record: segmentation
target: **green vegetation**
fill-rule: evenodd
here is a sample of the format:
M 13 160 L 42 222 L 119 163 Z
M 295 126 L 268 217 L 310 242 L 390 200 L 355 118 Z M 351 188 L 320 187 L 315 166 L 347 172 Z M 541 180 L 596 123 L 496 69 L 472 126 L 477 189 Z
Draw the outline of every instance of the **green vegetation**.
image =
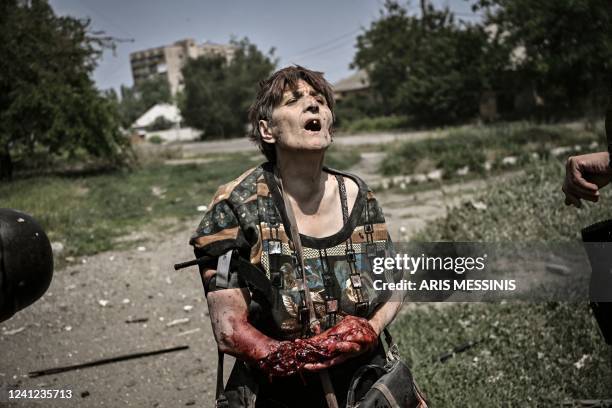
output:
M 523 165 L 534 160 L 536 153 L 538 159 L 546 159 L 551 156 L 550 149 L 562 146 L 571 147 L 572 151 L 575 145 L 579 145 L 581 150 L 588 150 L 591 143 L 600 141 L 605 139 L 602 128 L 595 131 L 580 131 L 560 126 L 536 126 L 526 123 L 515 123 L 488 126 L 479 128 L 451 129 L 446 137 L 441 139 L 431 139 L 413 143 L 407 142 L 402 144 L 389 146 L 387 156 L 381 165 L 381 172 L 386 175 L 421 173 L 440 168 L 444 170 L 444 177 L 448 179 L 456 177 L 456 170 L 468 166 L 471 173 L 485 174 L 485 162 L 489 162 L 493 170 L 504 168 L 503 158 L 510 156 L 517 158 L 515 165 Z
M 609 73 L 612 68 L 612 16 L 609 2 L 605 0 L 574 0 L 570 1 L 544 0 L 536 2 L 528 0 L 478 0 L 476 8 L 486 16 L 482 24 L 496 27 L 495 34 L 491 31 L 489 46 L 494 45 L 498 52 L 498 57 L 505 54 L 505 63 L 512 67 L 516 86 L 524 87 L 527 83 L 543 102 L 538 108 L 547 117 L 574 117 L 584 114 L 601 114 L 605 105 L 610 82 Z M 491 89 L 503 87 L 504 82 L 491 83 Z
M 421 123 L 437 124 L 454 122 L 477 117 L 479 95 L 482 88 L 481 66 L 483 62 L 483 53 L 486 48 L 486 35 L 482 27 L 471 24 L 458 25 L 448 9 L 439 11 L 429 7 L 423 11 L 424 18 L 412 16 L 407 7 L 395 1 L 386 1 L 379 19 L 373 22 L 368 30 L 357 37 L 357 51 L 354 58 L 354 65 L 367 71 L 373 88 L 384 109 L 384 114 L 413 115 Z
M 417 238 L 429 241 L 445 240 L 464 241 L 561 241 L 578 239 L 580 228 L 603 219 L 612 218 L 612 192 L 610 188 L 602 189 L 601 204 L 595 205 L 587 202 L 584 209 L 578 210 L 563 205 L 563 195 L 561 185 L 564 175 L 564 168 L 561 163 L 553 161 L 528 168 L 525 175 L 488 189 L 479 199 L 488 207 L 484 211 L 475 209 L 472 205 L 467 204 L 460 208 L 453 209 L 447 217 L 429 225 Z
M 378 116 L 374 117 L 364 117 L 350 121 L 343 121 L 339 128 L 342 132 L 349 133 L 371 132 L 380 131 L 386 131 L 406 129 L 411 126 L 408 118 L 401 116 Z
M 410 310 L 393 324 L 402 354 L 410 360 L 417 380 L 435 406 L 490 406 L 557 406 L 565 400 L 610 398 L 609 386 L 612 382 L 612 351 L 601 338 L 587 304 L 552 303 L 540 304 L 517 303 L 501 304 L 450 304 L 435 308 L 419 308 Z M 564 166 L 552 161 L 528 169 L 525 175 L 491 189 L 476 199 L 486 204 L 486 210 L 477 210 L 471 204 L 452 210 L 447 217 L 431 224 L 415 239 L 426 241 L 452 240 L 461 241 L 563 241 L 578 239 L 580 229 L 591 223 L 612 217 L 612 190 L 604 190 L 599 205 L 588 204 L 581 211 L 564 206 L 560 189 Z M 443 363 L 432 363 L 432 359 L 460 344 L 477 340 L 483 342 Z
M 150 108 L 159 103 L 172 103 L 173 99 L 168 81 L 164 75 L 142 81 L 132 87 L 122 85 L 120 91 L 121 96 L 120 101 L 113 88 L 109 94 L 115 99 L 121 118 L 122 125 L 125 129 L 129 129 L 136 120 Z M 169 128 L 172 125 L 162 117 L 156 119 L 152 125 L 154 128 L 148 130 L 161 130 Z M 161 123 L 158 119 L 162 119 Z
M 410 362 L 416 380 L 430 400 L 431 406 L 450 407 L 514 407 L 559 406 L 565 400 L 610 398 L 610 385 L 612 381 L 612 353 L 599 334 L 587 304 L 552 303 L 544 304 L 491 304 L 471 303 L 412 309 L 396 321 L 391 329 L 399 343 L 400 351 Z M 433 363 L 432 359 L 465 342 L 483 340 L 483 342 L 443 363 Z
M 202 139 L 237 137 L 245 135 L 248 108 L 255 98 L 257 84 L 271 74 L 276 65 L 272 50 L 267 54 L 263 53 L 246 38 L 239 41 L 232 40 L 231 45 L 236 49 L 230 62 L 225 57 L 215 55 L 211 56 L 205 55 L 193 60 L 189 60 L 183 69 L 183 74 L 185 85 L 184 95 L 181 99 L 180 109 L 186 125 L 202 130 Z
M 120 165 L 125 157 L 127 141 L 119 131 L 119 115 L 113 102 L 96 89 L 91 77 L 103 49 L 113 45 L 111 40 L 100 33 L 91 33 L 89 21 L 66 16 L 57 17 L 45 0 L 20 1 L 10 0 L 0 3 L 0 86 L 0 179 L 11 179 L 14 165 L 26 164 L 34 153 L 43 152 L 46 156 L 74 155 L 78 152 L 102 159 L 115 166 Z
M 148 138 L 148 140 L 149 142 L 155 144 L 162 144 L 163 142 L 163 141 L 162 137 L 156 134 L 153 135 Z
M 535 118 L 547 120 L 601 113 L 605 98 L 612 58 L 612 28 L 608 3 L 604 0 L 583 0 L 567 1 L 547 0 L 536 2 L 525 0 L 480 0 L 472 2 L 474 11 L 481 13 L 481 19 L 456 18 L 448 7 L 436 9 L 431 1 L 422 0 L 420 13 L 415 13 L 410 2 L 385 0 L 379 17 L 358 36 L 353 66 L 367 72 L 370 80 L 373 100 L 379 101 L 381 111 L 374 114 L 395 115 L 411 115 L 413 123 L 436 125 L 469 121 L 480 115 L 489 122 L 502 118 Z M 355 117 L 354 108 L 344 112 Z M 362 110 L 362 117 L 368 114 L 366 105 Z

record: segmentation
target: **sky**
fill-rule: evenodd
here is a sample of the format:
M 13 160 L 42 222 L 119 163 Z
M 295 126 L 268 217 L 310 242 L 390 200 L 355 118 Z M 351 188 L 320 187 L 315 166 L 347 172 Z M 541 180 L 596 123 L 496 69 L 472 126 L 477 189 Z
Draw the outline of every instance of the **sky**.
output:
M 133 85 L 129 57 L 130 52 L 166 45 L 185 38 L 194 38 L 198 44 L 207 41 L 218 43 L 228 43 L 232 37 L 239 38 L 248 37 L 260 50 L 267 52 L 273 47 L 280 67 L 292 64 L 298 64 L 324 72 L 327 79 L 333 83 L 348 76 L 353 72 L 349 67 L 355 53 L 356 37 L 366 29 L 380 16 L 384 0 L 310 0 L 306 1 L 270 0 L 178 0 L 174 1 L 154 0 L 49 0 L 56 14 L 91 19 L 91 31 L 104 31 L 106 35 L 125 40 L 118 43 L 115 52 L 107 50 L 94 73 L 94 79 L 99 89 L 118 88 L 122 85 Z M 469 2 L 463 0 L 434 0 L 435 6 L 447 6 L 465 20 L 473 20 L 478 17 L 471 15 Z M 419 1 L 414 0 L 408 5 L 411 13 L 418 14 Z

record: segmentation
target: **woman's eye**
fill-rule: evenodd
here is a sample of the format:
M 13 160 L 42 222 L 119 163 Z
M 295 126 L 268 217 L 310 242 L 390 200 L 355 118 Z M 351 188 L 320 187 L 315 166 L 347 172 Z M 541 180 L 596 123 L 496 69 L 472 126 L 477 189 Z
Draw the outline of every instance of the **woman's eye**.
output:
M 298 100 L 296 98 L 293 98 L 289 99 L 286 103 L 286 105 L 289 105 L 294 103 Z

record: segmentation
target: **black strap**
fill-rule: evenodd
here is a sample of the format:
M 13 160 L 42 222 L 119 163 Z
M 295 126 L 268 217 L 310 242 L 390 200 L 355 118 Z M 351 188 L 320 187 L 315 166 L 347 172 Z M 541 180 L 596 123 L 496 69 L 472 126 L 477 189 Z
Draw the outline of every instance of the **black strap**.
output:
M 386 342 L 388 347 L 392 347 L 393 343 L 393 339 L 391 335 L 391 334 L 387 328 L 386 327 L 383 331 L 385 339 L 385 343 Z
M 346 188 L 344 181 L 343 176 L 339 175 L 335 175 L 339 186 L 339 190 L 343 217 L 343 223 L 346 224 L 349 218 L 348 203 Z
M 224 390 L 223 377 L 224 354 L 224 353 L 219 350 L 218 351 L 218 358 L 217 373 L 216 396 L 215 398 L 217 402 L 218 402 Z

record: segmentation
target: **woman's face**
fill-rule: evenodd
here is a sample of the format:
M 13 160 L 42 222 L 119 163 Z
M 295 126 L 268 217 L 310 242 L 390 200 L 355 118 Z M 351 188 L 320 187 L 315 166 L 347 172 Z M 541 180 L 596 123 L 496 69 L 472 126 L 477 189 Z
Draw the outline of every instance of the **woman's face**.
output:
M 307 82 L 300 80 L 296 90 L 286 89 L 280 104 L 273 110 L 272 120 L 268 122 L 260 121 L 260 129 L 264 142 L 276 143 L 278 151 L 307 151 L 325 150 L 331 143 L 331 129 L 333 122 L 332 114 L 324 96 L 311 87 Z

